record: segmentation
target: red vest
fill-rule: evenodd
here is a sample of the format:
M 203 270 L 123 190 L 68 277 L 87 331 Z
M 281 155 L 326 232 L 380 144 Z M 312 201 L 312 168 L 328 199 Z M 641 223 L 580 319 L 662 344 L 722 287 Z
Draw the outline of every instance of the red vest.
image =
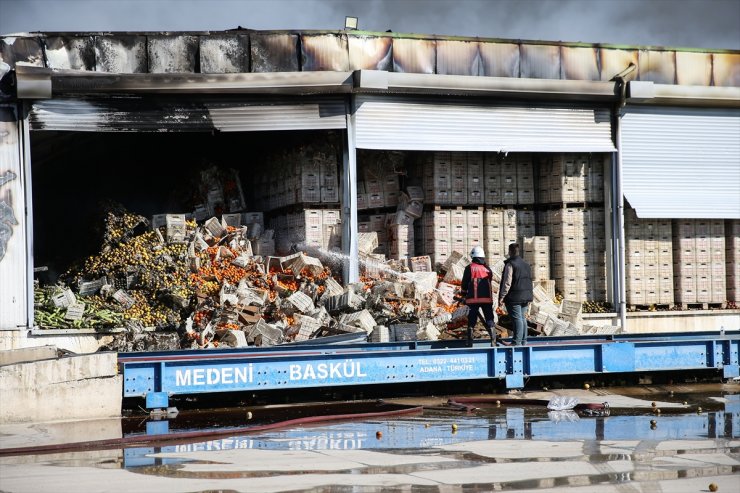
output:
M 469 303 L 492 303 L 492 286 L 491 282 L 492 274 L 486 266 L 480 264 L 472 263 L 469 265 L 470 269 L 470 284 L 468 288 L 466 302 Z

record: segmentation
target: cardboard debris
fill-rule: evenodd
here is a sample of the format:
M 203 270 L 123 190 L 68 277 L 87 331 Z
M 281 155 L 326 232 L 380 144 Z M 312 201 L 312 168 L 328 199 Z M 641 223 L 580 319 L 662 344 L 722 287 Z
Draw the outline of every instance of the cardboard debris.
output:
M 440 282 L 437 287 L 437 293 L 439 302 L 447 306 L 452 306 L 455 302 L 454 297 L 457 290 L 457 286 L 444 282 Z
M 471 258 L 468 256 L 463 254 L 455 250 L 450 255 L 443 265 L 443 271 L 449 271 L 453 265 L 457 265 L 463 268 L 471 263 Z
M 118 290 L 111 296 L 123 306 L 127 308 L 131 307 L 135 303 L 135 299 L 133 298 L 127 293 L 123 290 Z
M 414 298 L 419 299 L 424 295 L 432 293 L 435 289 L 438 282 L 437 275 L 435 272 L 413 272 L 403 274 L 403 277 L 413 283 L 414 293 Z
M 283 331 L 276 327 L 267 323 L 262 320 L 260 320 L 257 324 L 253 326 L 247 335 L 247 342 L 250 344 L 260 346 L 272 346 L 280 343 L 283 339 Z
M 353 289 L 349 289 L 341 295 L 328 298 L 325 303 L 325 306 L 328 312 L 332 314 L 344 311 L 355 311 L 360 309 L 365 301 L 363 297 L 355 293 Z
M 445 274 L 444 281 L 449 283 L 454 282 L 461 282 L 463 277 L 466 265 L 458 263 L 451 265 Z
M 377 323 L 368 310 L 364 310 L 349 314 L 345 314 L 340 317 L 339 322 L 345 325 L 354 326 L 360 328 L 369 334 L 372 332 Z
M 285 300 L 287 304 L 292 305 L 293 309 L 305 314 L 315 309 L 314 303 L 309 296 L 300 291 L 296 291 Z
M 440 330 L 431 322 L 430 322 L 421 328 L 417 331 L 416 336 L 417 340 L 428 340 L 432 341 L 434 340 L 438 340 L 440 335 Z
M 561 303 L 561 313 L 565 315 L 572 316 L 579 316 L 582 312 L 582 302 L 573 300 L 564 299 Z
M 71 289 L 67 288 L 52 297 L 52 301 L 56 307 L 61 308 L 66 308 L 72 304 L 76 303 L 76 298 L 74 294 Z
M 248 346 L 246 334 L 240 330 L 229 330 L 220 336 L 220 342 L 230 347 L 236 348 Z
M 369 254 L 373 252 L 378 246 L 378 232 L 360 232 L 358 236 L 358 248 L 359 252 L 365 254 Z
M 226 228 L 219 219 L 213 217 L 205 222 L 204 226 L 208 233 L 213 237 L 220 237 L 224 236 L 226 232 Z
M 232 305 L 236 305 L 238 302 L 238 294 L 237 296 L 238 287 L 230 284 L 228 282 L 224 282 L 220 289 L 219 296 L 219 300 L 221 307 L 227 304 Z
M 323 271 L 324 267 L 318 259 L 303 254 L 299 254 L 290 265 L 290 268 L 296 276 L 301 276 L 305 274 L 316 276 L 320 275 Z
M 330 277 L 325 280 L 325 292 L 330 296 L 338 296 L 343 294 L 343 289 L 340 284 Z
M 389 330 L 387 326 L 377 325 L 373 330 L 370 336 L 370 342 L 382 343 L 389 342 Z
M 75 302 L 75 303 L 68 305 L 64 318 L 71 321 L 78 321 L 82 319 L 85 309 L 85 304 L 81 302 Z
M 433 272 L 430 256 L 424 255 L 426 256 L 419 256 L 410 258 L 409 261 L 412 272 Z
M 322 323 L 318 320 L 309 316 L 300 315 L 296 315 L 295 320 L 295 326 L 297 330 L 294 337 L 294 341 L 303 341 L 307 340 L 322 327 Z

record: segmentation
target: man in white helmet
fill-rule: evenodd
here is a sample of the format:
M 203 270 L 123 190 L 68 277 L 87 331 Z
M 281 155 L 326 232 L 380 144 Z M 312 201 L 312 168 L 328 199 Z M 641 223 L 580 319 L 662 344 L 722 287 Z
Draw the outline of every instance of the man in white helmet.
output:
M 485 262 L 485 254 L 481 246 L 475 246 L 471 252 L 472 262 L 465 268 L 461 285 L 461 294 L 465 299 L 466 304 L 469 308 L 468 318 L 467 341 L 468 346 L 472 346 L 472 334 L 478 318 L 479 309 L 482 309 L 487 330 L 491 339 L 491 345 L 495 345 L 495 337 L 493 331 L 495 321 L 493 307 L 492 272 Z

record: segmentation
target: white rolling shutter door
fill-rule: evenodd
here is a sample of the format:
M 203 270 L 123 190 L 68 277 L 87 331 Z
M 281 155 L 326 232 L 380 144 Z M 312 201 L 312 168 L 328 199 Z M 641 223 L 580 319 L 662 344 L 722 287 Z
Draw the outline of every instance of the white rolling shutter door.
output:
M 122 97 L 89 99 L 55 99 L 38 101 L 33 104 L 30 116 L 31 130 L 92 131 L 124 132 L 141 131 L 219 131 L 228 132 L 284 130 L 346 129 L 346 114 L 344 98 L 285 99 L 239 99 L 235 98 L 203 99 Z
M 610 114 L 608 109 L 582 108 L 544 105 L 538 106 L 516 106 L 494 105 L 461 100 L 447 101 L 436 99 L 419 99 L 360 96 L 355 101 L 356 147 L 367 149 L 453 151 L 524 152 L 614 152 L 611 133 Z
M 675 108 L 671 107 L 628 107 L 622 119 L 622 155 L 624 195 L 641 218 L 740 218 L 740 109 Z

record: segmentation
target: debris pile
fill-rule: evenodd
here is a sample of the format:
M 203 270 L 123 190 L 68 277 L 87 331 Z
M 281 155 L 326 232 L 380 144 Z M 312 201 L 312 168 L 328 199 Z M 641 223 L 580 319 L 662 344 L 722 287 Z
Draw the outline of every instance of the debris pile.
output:
M 471 259 L 454 251 L 436 273 L 428 256 L 388 260 L 371 252 L 377 244 L 376 232 L 359 234 L 361 282 L 344 285 L 338 275 L 342 254 L 313 249 L 279 257 L 271 255 L 274 249 L 273 231 L 264 229 L 260 213 L 225 214 L 199 223 L 177 214 L 166 215 L 161 226 L 150 229 L 148 219 L 121 210 L 108 213 L 100 254 L 88 257 L 80 266 L 67 272 L 56 286 L 36 288 L 36 323 L 43 328 L 83 328 L 106 329 L 123 327 L 140 332 L 146 327 L 178 329 L 182 348 L 265 346 L 355 332 L 372 342 L 453 339 L 465 337 L 468 308 L 458 301 L 459 287 L 465 266 Z M 557 305 L 546 288 L 537 286 L 530 316 L 534 335 L 567 335 L 597 330 L 583 324 L 580 303 L 564 300 Z M 498 288 L 504 261 L 492 265 L 495 292 Z M 498 334 L 507 336 L 506 320 L 503 316 Z M 481 323 L 475 337 L 486 337 Z

